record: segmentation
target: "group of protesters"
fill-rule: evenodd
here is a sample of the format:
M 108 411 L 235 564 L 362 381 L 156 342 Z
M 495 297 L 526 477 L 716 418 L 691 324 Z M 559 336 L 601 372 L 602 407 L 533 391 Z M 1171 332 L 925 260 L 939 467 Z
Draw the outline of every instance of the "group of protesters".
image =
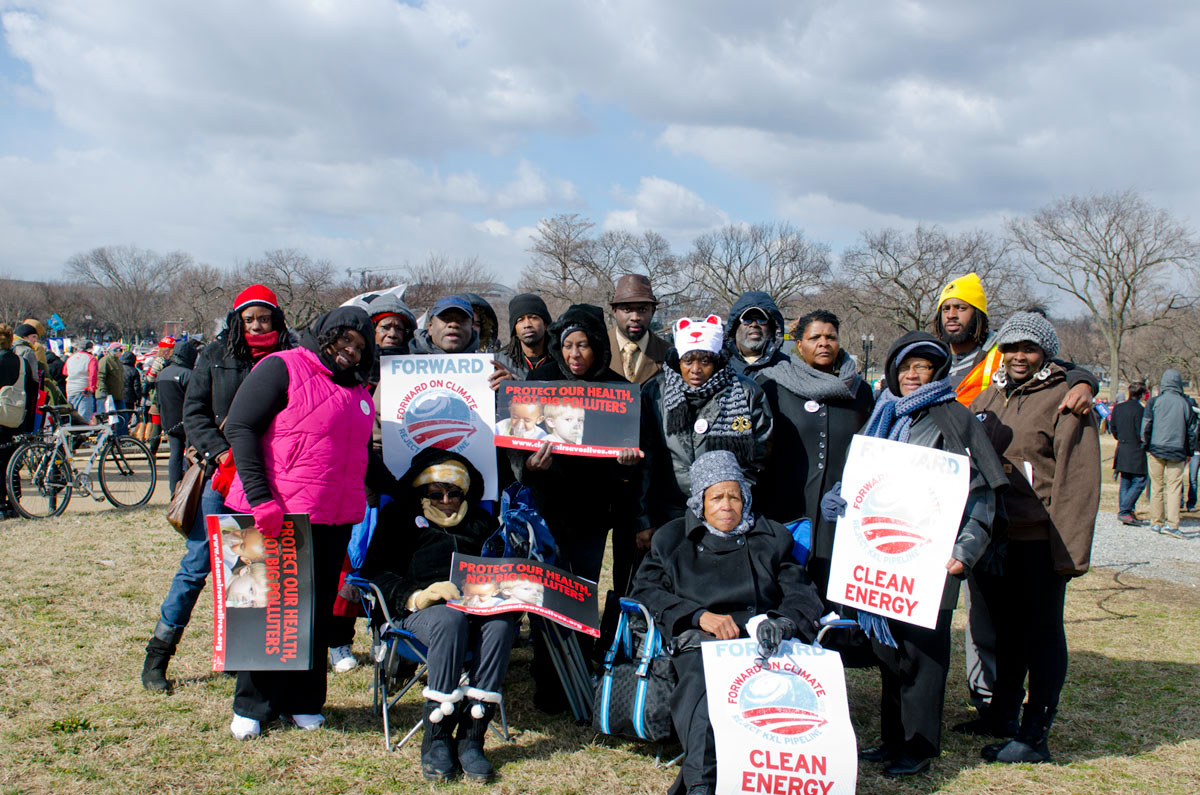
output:
M 521 293 L 509 302 L 509 328 L 499 329 L 494 310 L 477 294 L 439 298 L 421 320 L 391 291 L 361 298 L 320 316 L 308 329 L 290 331 L 276 296 L 263 285 L 250 285 L 232 302 L 223 332 L 199 352 L 182 389 L 178 423 L 206 472 L 200 509 L 147 648 L 141 681 L 150 690 L 169 691 L 167 669 L 210 570 L 205 515 L 251 512 L 262 536 L 277 535 L 286 513 L 309 513 L 315 546 L 314 649 L 327 649 L 335 671 L 352 669 L 353 613 L 331 608 L 354 594 L 342 585 L 348 541 L 370 505 L 379 513 L 361 571 L 378 584 L 394 615 L 430 650 L 421 759 L 425 778 L 488 781 L 495 775 L 482 747 L 506 674 L 515 620 L 465 615 L 444 605 L 460 595 L 449 579 L 452 554 L 476 554 L 498 521 L 481 498 L 482 478 L 474 463 L 448 450 L 424 449 L 399 479 L 383 464 L 378 388 L 381 356 L 493 352 L 492 388 L 510 379 L 641 384 L 640 442 L 611 459 L 565 455 L 547 439 L 535 452 L 497 450 L 501 479 L 527 486 L 557 545 L 557 565 L 597 582 L 611 540 L 613 591 L 645 603 L 670 644 L 679 681 L 670 706 L 685 755 L 672 793 L 713 792 L 716 761 L 698 648 L 701 641 L 752 636 L 768 654 L 788 637 L 811 642 L 829 611 L 857 621 L 832 642 L 848 664 L 879 668 L 881 737 L 858 752 L 893 777 L 921 774 L 939 754 L 953 611 L 966 580 L 968 684 L 977 715 L 953 729 L 997 740 L 981 749 L 985 759 L 999 763 L 1049 761 L 1048 737 L 1068 670 L 1063 611 L 1067 581 L 1087 571 L 1099 494 L 1099 445 L 1092 403 L 1099 386 L 1091 373 L 1056 359 L 1060 347 L 1054 325 L 1039 311 L 1018 312 L 993 331 L 983 284 L 974 273 L 945 284 L 930 331 L 904 333 L 889 348 L 877 392 L 839 343 L 840 318 L 818 308 L 788 325 L 770 294 L 748 291 L 727 315 L 676 319 L 666 340 L 652 331 L 659 303 L 646 276 L 621 276 L 608 308 L 575 304 L 553 318 L 541 296 Z M 838 516 L 845 511 L 839 483 L 855 433 L 968 456 L 970 484 L 934 629 L 927 629 L 836 604 L 826 598 Z M 240 740 L 255 737 L 276 717 L 308 730 L 324 725 L 326 658 L 305 672 L 238 672 L 231 730 Z M 540 634 L 534 633 L 534 706 L 550 714 L 567 710 L 567 701 Z

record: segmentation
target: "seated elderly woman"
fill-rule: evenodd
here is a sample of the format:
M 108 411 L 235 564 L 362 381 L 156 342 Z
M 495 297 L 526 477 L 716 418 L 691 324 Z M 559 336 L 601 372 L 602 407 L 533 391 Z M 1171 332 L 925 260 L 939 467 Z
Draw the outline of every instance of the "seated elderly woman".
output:
M 784 638 L 812 641 L 823 606 L 805 570 L 792 556 L 793 540 L 785 526 L 752 513 L 750 488 L 733 452 L 718 449 L 699 456 L 690 469 L 691 496 L 687 514 L 662 526 L 654 536 L 650 552 L 638 571 L 631 596 L 648 607 L 665 637 L 672 639 L 673 661 L 679 681 L 671 700 L 673 721 L 686 755 L 670 793 L 713 793 L 716 780 L 716 758 L 714 737 L 709 721 L 700 643 L 707 640 L 729 640 L 747 635 L 747 622 L 754 616 L 765 615 L 755 634 L 767 651 L 773 651 Z
M 494 714 L 507 668 L 517 612 L 491 616 L 469 616 L 444 604 L 461 596 L 450 580 L 452 554 L 478 555 L 497 522 L 479 506 L 483 485 L 482 476 L 468 460 L 458 454 L 431 447 L 419 452 L 400 482 L 409 492 L 383 509 L 363 566 L 363 574 L 377 583 L 393 615 L 402 617 L 402 626 L 428 647 L 428 685 L 425 689 L 424 734 L 421 752 L 422 775 L 429 781 L 446 781 L 461 772 L 468 781 L 489 782 L 495 773 L 482 750 L 487 727 Z M 468 673 L 470 687 L 458 687 L 464 664 Z M 457 743 L 451 743 L 457 727 Z

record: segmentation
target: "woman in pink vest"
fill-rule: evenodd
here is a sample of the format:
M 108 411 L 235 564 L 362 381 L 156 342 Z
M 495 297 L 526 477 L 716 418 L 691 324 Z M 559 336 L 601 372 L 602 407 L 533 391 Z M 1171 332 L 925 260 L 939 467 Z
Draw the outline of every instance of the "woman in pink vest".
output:
M 314 588 L 316 596 L 312 648 L 325 650 L 326 635 L 351 526 L 362 519 L 365 502 L 364 482 L 382 483 L 381 491 L 390 491 L 394 482 L 378 458 L 368 454 L 375 407 L 364 384 L 374 359 L 374 331 L 365 310 L 341 306 L 318 318 L 301 336 L 299 347 L 265 356 L 247 376 L 230 409 L 224 430 L 232 449 L 238 474 L 225 501 L 232 510 L 254 514 L 256 527 L 266 536 L 279 536 L 284 513 L 307 513 L 313 526 Z M 304 729 L 317 729 L 325 722 L 321 713 L 326 697 L 326 662 L 323 654 L 313 654 L 313 667 L 305 671 L 259 671 L 238 673 L 231 731 L 240 740 L 259 735 L 262 722 L 279 717 Z

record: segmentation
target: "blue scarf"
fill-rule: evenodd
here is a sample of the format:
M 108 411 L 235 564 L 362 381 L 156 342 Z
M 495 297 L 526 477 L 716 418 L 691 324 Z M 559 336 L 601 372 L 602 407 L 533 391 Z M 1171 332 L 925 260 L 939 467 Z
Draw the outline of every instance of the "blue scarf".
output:
M 867 436 L 905 442 L 909 439 L 914 415 L 918 411 L 956 399 L 956 394 L 948 380 L 943 379 L 925 384 L 903 397 L 897 397 L 889 388 L 882 391 L 870 418 L 862 433 Z M 880 644 L 893 648 L 897 647 L 885 617 L 862 610 L 858 610 L 858 623 L 868 637 L 874 637 Z

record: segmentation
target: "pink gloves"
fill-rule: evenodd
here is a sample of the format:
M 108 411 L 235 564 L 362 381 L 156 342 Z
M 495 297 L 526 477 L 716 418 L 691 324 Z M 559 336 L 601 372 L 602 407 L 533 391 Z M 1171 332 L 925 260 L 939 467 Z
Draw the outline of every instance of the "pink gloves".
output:
M 252 507 L 251 511 L 254 517 L 255 525 L 264 537 L 277 538 L 281 535 L 284 512 L 276 500 L 273 499 Z

